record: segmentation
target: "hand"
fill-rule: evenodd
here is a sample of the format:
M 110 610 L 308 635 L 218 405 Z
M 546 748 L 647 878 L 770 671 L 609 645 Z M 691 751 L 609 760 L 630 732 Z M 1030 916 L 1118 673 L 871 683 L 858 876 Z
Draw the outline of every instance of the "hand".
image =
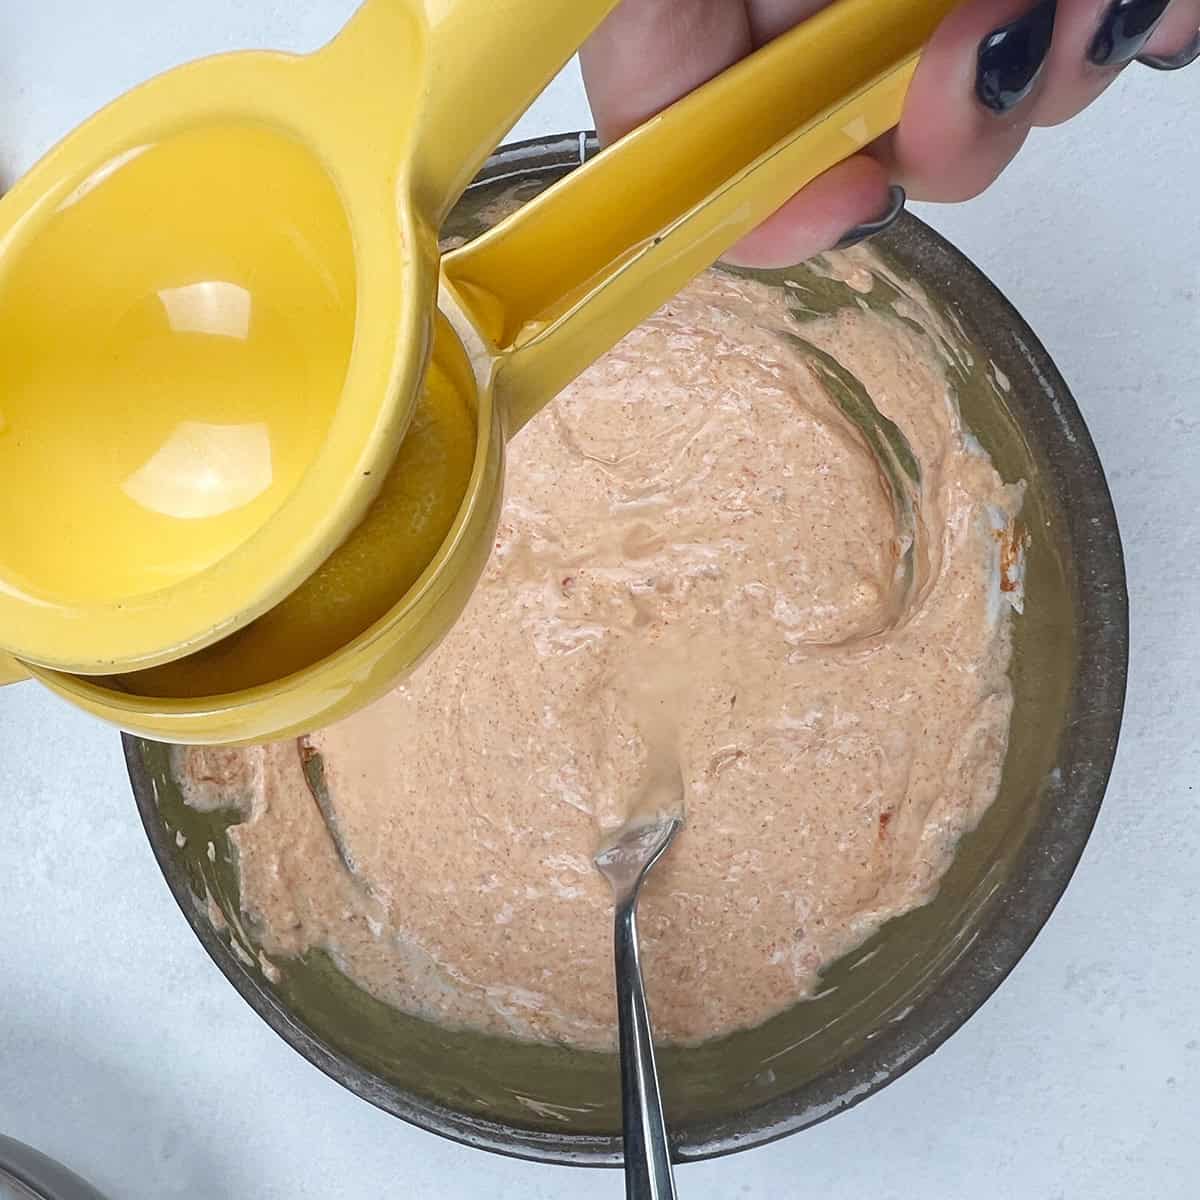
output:
M 1200 0 L 967 0 L 942 23 L 921 59 L 898 129 L 812 182 L 726 257 L 747 266 L 779 266 L 798 262 L 834 245 L 874 231 L 898 215 L 905 199 L 960 202 L 986 190 L 1016 154 L 1032 127 L 1059 124 L 1080 112 L 1099 96 L 1135 57 L 1161 70 L 1185 65 L 1200 54 Z M 585 82 L 602 142 L 612 141 L 757 48 L 825 7 L 831 0 L 624 0 L 581 50 Z

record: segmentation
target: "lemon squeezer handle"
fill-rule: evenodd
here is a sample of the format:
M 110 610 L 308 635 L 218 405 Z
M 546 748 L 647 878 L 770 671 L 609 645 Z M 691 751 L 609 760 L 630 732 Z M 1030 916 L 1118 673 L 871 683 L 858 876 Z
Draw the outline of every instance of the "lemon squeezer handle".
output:
M 322 58 L 335 69 L 329 88 L 370 91 L 392 110 L 381 115 L 377 126 L 383 136 L 389 124 L 402 126 L 414 199 L 435 231 L 499 141 L 619 0 L 365 0 Z M 356 107 L 368 118 L 372 104 L 356 98 Z
M 957 0 L 836 0 L 833 4 L 640 126 L 478 239 L 443 259 L 442 285 L 469 314 L 496 354 L 493 384 L 514 432 L 587 366 L 816 176 L 857 152 L 897 124 L 921 50 Z
M 30 675 L 20 664 L 10 657 L 0 653 L 0 688 L 28 679 Z

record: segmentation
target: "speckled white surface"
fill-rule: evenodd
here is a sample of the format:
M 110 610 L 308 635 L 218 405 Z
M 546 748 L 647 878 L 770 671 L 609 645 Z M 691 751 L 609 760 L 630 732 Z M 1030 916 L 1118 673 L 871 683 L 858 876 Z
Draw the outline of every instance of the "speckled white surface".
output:
M 1195 606 L 1200 550 L 1200 160 L 1193 119 L 1200 105 L 1200 66 L 1171 77 L 1135 68 L 1080 122 L 1037 136 L 998 188 L 968 207 L 922 212 L 990 273 L 1039 333 L 1077 393 L 1108 468 L 1126 541 L 1133 613 L 1133 662 L 1124 740 L 1105 809 L 1079 872 L 1057 914 L 1001 992 L 933 1058 L 853 1112 L 773 1147 L 678 1173 L 685 1197 L 823 1196 L 825 1200 L 1126 1198 L 1190 1199 L 1200 1167 L 1200 935 L 1196 930 L 1200 851 L 1195 788 L 1200 771 L 1200 647 Z M 147 848 L 125 783 L 116 737 L 27 685 L 0 695 L 0 1129 L 66 1161 L 117 1200 L 315 1198 L 394 1195 L 537 1200 L 619 1196 L 617 1176 L 528 1166 L 470 1152 L 408 1128 L 343 1091 L 275 1038 L 212 967 L 175 908 Z M 0 178 L 9 181 L 58 136 L 116 92 L 161 68 L 203 53 L 243 45 L 311 46 L 333 31 L 354 0 L 311 0 L 302 6 L 257 0 L 5 0 L 0 6 Z M 567 71 L 519 128 L 526 135 L 587 124 L 577 73 Z

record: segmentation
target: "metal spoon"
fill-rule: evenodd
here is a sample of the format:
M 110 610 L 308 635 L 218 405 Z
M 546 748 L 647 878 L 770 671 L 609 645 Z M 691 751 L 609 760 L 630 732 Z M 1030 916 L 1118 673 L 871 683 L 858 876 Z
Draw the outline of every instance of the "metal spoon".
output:
M 668 1140 L 659 1087 L 650 1020 L 639 959 L 636 913 L 641 887 L 648 872 L 666 851 L 683 823 L 678 804 L 674 810 L 637 818 L 621 828 L 597 854 L 594 863 L 613 888 L 615 906 L 614 941 L 622 1090 L 624 1154 L 627 1200 L 674 1200 L 676 1193 L 671 1169 Z

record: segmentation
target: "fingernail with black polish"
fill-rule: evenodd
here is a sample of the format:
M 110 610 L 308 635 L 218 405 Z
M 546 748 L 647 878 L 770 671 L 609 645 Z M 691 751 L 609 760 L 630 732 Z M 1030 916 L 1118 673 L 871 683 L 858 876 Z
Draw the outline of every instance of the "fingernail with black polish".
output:
M 1140 55 L 1136 60 L 1141 64 L 1159 71 L 1175 71 L 1190 65 L 1200 57 L 1200 32 L 1197 32 L 1190 43 L 1182 50 L 1176 54 L 1167 56 L 1157 55 Z
M 1030 94 L 1043 67 L 1052 42 L 1057 0 L 1042 0 L 1035 7 L 1009 24 L 993 31 L 980 43 L 975 90 L 979 101 L 991 111 L 1000 114 L 1007 113 Z
M 1145 45 L 1168 6 L 1170 0 L 1114 0 L 1107 10 L 1088 50 L 1088 59 L 1093 65 L 1107 67 L 1122 66 L 1132 61 Z
M 889 189 L 889 204 L 884 213 L 877 219 L 854 227 L 850 230 L 837 242 L 834 249 L 845 250 L 881 233 L 892 226 L 899 218 L 905 208 L 907 196 L 904 188 L 898 185 L 892 185 Z

